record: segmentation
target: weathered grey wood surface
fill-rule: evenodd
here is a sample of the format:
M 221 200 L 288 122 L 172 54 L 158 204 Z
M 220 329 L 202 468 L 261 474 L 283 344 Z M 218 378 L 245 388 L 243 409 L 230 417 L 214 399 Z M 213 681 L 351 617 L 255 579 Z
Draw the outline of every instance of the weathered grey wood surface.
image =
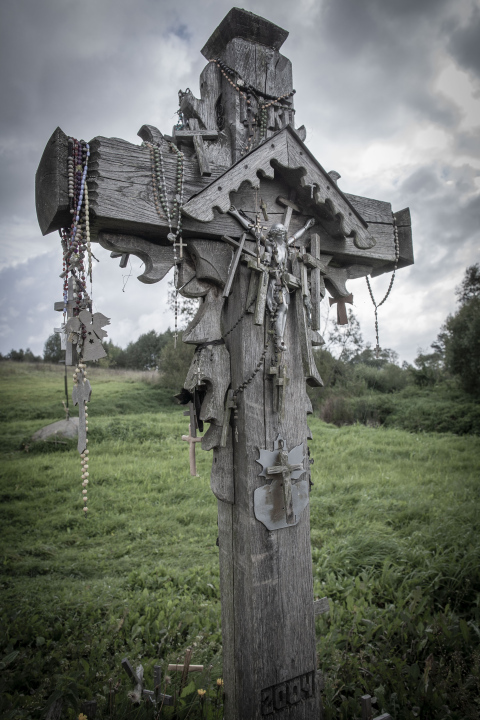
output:
M 395 258 L 393 216 L 390 204 L 343 193 L 337 171 L 326 172 L 304 144 L 305 128 L 295 129 L 291 62 L 278 52 L 288 33 L 262 18 L 237 8 L 230 12 L 203 48 L 208 61 L 222 59 L 229 67 L 210 61 L 201 74 L 200 99 L 191 92 L 181 93 L 180 107 L 184 126 L 173 130 L 173 141 L 184 154 L 183 258 L 178 268 L 178 286 L 184 296 L 199 299 L 199 311 L 186 330 L 182 340 L 197 346 L 184 386 L 199 408 L 197 418 L 211 424 L 201 441 L 202 449 L 213 451 L 211 487 L 218 500 L 218 509 L 226 720 L 256 720 L 270 716 L 278 720 L 319 720 L 321 707 L 316 662 L 315 613 L 326 610 L 324 599 L 314 604 L 308 504 L 271 531 L 254 514 L 255 492 L 272 480 L 260 475 L 258 460 L 261 451 L 278 451 L 280 433 L 288 450 L 300 448 L 305 486 L 310 473 L 307 439 L 312 437 L 305 417 L 312 409 L 304 383 L 321 384 L 311 346 L 321 344 L 318 302 L 326 287 L 343 305 L 348 296 L 347 279 L 392 270 Z M 173 266 L 173 249 L 167 237 L 170 230 L 164 210 L 156 202 L 150 149 L 114 138 L 97 137 L 92 140 L 88 177 L 91 236 L 116 253 L 134 253 L 145 261 L 144 282 L 157 282 Z M 286 328 L 272 338 L 271 274 L 276 263 L 250 240 L 239 241 L 249 224 L 229 211 L 232 203 L 252 220 L 259 219 L 265 236 L 273 223 L 285 222 L 291 237 L 313 216 L 312 237 L 297 238 L 292 266 L 281 266 L 279 297 L 292 297 L 289 307 L 285 298 L 276 319 L 286 317 Z M 42 233 L 70 225 L 67 191 L 67 138 L 58 128 L 49 142 L 37 172 L 37 206 Z M 168 137 L 149 124 L 138 131 L 145 143 L 156 143 L 163 154 L 168 201 L 172 207 L 176 192 L 178 159 Z M 400 244 L 400 266 L 413 262 L 409 211 L 395 214 Z M 294 482 L 292 468 L 301 461 L 275 463 L 270 466 L 282 467 L 282 480 Z M 259 137 L 260 110 L 271 98 L 286 96 L 263 113 L 265 136 Z M 274 512 L 280 513 L 291 503 L 284 485 Z M 182 681 L 186 680 L 191 651 L 182 667 Z M 130 668 L 141 696 L 142 678 Z
M 279 432 L 283 435 L 289 448 L 303 443 L 306 451 L 307 426 L 304 403 L 299 403 L 298 398 L 306 396 L 303 374 L 295 371 L 302 363 L 295 312 L 290 308 L 287 321 L 286 342 L 288 349 L 286 360 L 290 381 L 286 388 L 284 420 L 272 411 L 273 389 L 268 370 L 273 361 L 273 352 L 268 353 L 262 370 L 239 398 L 238 442 L 233 442 L 235 505 L 219 502 L 220 565 L 222 589 L 222 616 L 225 688 L 229 688 L 226 699 L 226 717 L 238 720 L 262 718 L 271 695 L 277 694 L 272 702 L 282 703 L 282 689 L 291 681 L 293 688 L 297 678 L 302 678 L 305 686 L 300 702 L 275 708 L 274 718 L 319 718 L 319 694 L 308 697 L 309 678 L 316 670 L 313 595 L 309 530 L 309 508 L 305 510 L 296 526 L 270 532 L 255 519 L 253 512 L 254 491 L 266 481 L 259 476 L 259 448 L 271 449 Z M 253 370 L 268 338 L 269 323 L 256 327 L 252 315 L 247 315 L 226 340 L 232 361 L 232 387 L 237 387 Z M 250 269 L 241 263 L 225 308 L 226 326 L 235 321 L 247 295 Z
M 135 236 L 165 244 L 169 230 L 166 218 L 158 216 L 154 203 L 149 149 L 120 140 L 99 137 L 92 140 L 92 152 L 88 179 L 91 208 L 91 233 L 94 241 L 101 232 Z M 393 218 L 389 204 L 355 196 L 345 196 L 357 213 L 371 218 L 368 230 L 376 240 L 375 246 L 369 249 L 357 248 L 352 237 L 342 238 L 332 236 L 334 225 L 338 236 L 338 222 L 320 214 L 317 205 L 310 199 L 310 188 L 306 185 L 299 189 L 303 197 L 304 214 L 293 213 L 291 227 L 293 233 L 302 226 L 308 216 L 316 215 L 322 235 L 322 252 L 333 255 L 341 263 L 371 263 L 375 274 L 391 271 L 394 259 Z M 43 234 L 69 224 L 66 159 L 67 136 L 57 128 L 48 144 L 37 172 L 37 211 Z M 185 217 L 183 223 L 185 237 L 216 238 L 225 234 L 240 238 L 241 229 L 234 219 L 213 209 L 213 221 L 205 222 Z M 295 186 L 295 176 L 290 177 L 280 165 L 274 170 L 264 157 L 261 164 L 272 178 L 271 182 L 262 182 L 262 196 L 267 205 L 270 223 L 281 221 L 284 208 L 276 201 L 285 179 Z M 250 157 L 238 165 L 238 172 L 246 171 L 245 178 L 236 180 L 238 190 L 222 200 L 222 208 L 230 202 L 250 213 L 255 213 L 254 193 L 247 179 Z M 196 156 L 185 157 L 185 196 L 188 198 L 211 184 L 212 178 L 201 177 Z M 399 267 L 413 263 L 411 228 L 404 210 L 399 223 L 400 257 Z M 164 157 L 166 181 L 169 188 L 169 201 L 173 202 L 176 172 L 176 158 L 165 143 Z M 217 179 L 226 169 L 209 161 L 212 177 Z M 222 184 L 212 183 L 210 193 L 222 195 Z M 248 176 L 254 184 L 259 182 L 255 171 Z M 279 155 L 286 162 L 286 142 Z M 65 162 L 58 160 L 65 155 Z

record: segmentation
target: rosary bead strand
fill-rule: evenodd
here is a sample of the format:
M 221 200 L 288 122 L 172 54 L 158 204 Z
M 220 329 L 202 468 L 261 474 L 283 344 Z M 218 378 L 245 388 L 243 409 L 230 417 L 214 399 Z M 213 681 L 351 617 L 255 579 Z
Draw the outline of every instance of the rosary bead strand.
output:
M 375 352 L 378 359 L 381 349 L 379 343 L 378 309 L 384 304 L 389 296 L 393 286 L 399 258 L 399 247 L 398 230 L 395 217 L 393 217 L 394 246 L 395 248 L 395 258 L 394 267 L 387 292 L 382 300 L 377 304 L 375 300 L 368 276 L 365 277 L 371 300 L 374 306 L 375 322 L 376 344 Z

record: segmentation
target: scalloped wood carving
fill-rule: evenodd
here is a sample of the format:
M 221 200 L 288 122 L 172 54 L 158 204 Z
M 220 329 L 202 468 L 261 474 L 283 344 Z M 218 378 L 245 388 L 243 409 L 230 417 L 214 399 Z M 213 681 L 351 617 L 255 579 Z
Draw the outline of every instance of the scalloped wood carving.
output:
M 301 171 L 300 186 L 304 188 L 314 188 L 313 198 L 322 218 L 326 215 L 338 226 L 338 238 L 352 237 L 357 249 L 371 249 L 377 242 L 371 235 L 366 222 L 358 213 L 327 173 L 306 148 L 292 129 L 288 127 L 274 135 L 220 176 L 206 188 L 188 201 L 183 208 L 183 213 L 194 220 L 209 222 L 214 219 L 214 209 L 225 214 L 230 207 L 230 194 L 238 191 L 243 182 L 248 182 L 252 188 L 258 188 L 260 184 L 260 176 L 274 178 L 274 163 L 280 169 Z

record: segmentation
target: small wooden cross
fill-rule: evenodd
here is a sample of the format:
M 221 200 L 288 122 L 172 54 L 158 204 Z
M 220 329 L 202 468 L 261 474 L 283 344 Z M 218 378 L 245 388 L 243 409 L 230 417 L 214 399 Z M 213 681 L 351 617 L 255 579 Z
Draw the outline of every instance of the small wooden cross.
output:
M 353 294 L 348 295 L 343 297 L 333 298 L 329 298 L 329 302 L 330 306 L 337 303 L 337 323 L 340 325 L 344 325 L 348 324 L 348 319 L 346 307 L 346 303 L 353 304 Z
M 196 464 L 195 451 L 195 443 L 201 442 L 202 438 L 200 437 L 196 437 L 196 430 L 194 425 L 194 429 L 192 434 L 192 425 L 193 424 L 189 423 L 189 435 L 182 435 L 182 440 L 189 443 L 189 449 L 190 471 L 191 476 L 197 476 Z
M 285 227 L 288 232 L 292 214 L 294 210 L 299 213 L 301 212 L 300 208 L 294 201 L 296 196 L 295 192 L 292 188 L 289 192 L 289 199 L 279 196 L 276 202 L 281 205 L 285 207 L 282 223 Z
M 277 459 L 275 465 L 267 468 L 267 474 L 272 475 L 281 474 L 283 481 L 283 491 L 287 524 L 293 524 L 295 521 L 295 516 L 293 508 L 291 473 L 295 471 L 303 469 L 303 463 L 290 465 L 288 459 L 288 453 L 285 449 L 282 442 L 281 446 L 278 452 Z
M 234 277 L 239 263 L 240 258 L 242 254 L 246 237 L 246 233 L 243 233 L 239 243 L 231 265 L 228 278 L 223 291 L 223 297 L 227 298 L 229 296 Z
M 280 414 L 283 418 L 285 405 L 285 392 L 289 379 L 287 374 L 286 365 L 281 365 L 269 367 L 269 373 L 273 378 L 274 385 L 273 400 L 273 411 Z
M 193 648 L 187 648 L 185 656 L 184 664 L 168 664 L 168 672 L 182 672 L 180 687 L 180 691 L 186 683 L 189 672 L 201 672 L 205 669 L 203 665 L 196 665 L 190 664 L 191 659 L 193 652 Z
M 63 300 L 54 303 L 54 310 L 62 312 L 66 309 L 67 319 L 73 317 L 73 312 L 76 307 L 76 303 L 73 296 L 73 285 L 74 279 L 71 275 L 68 280 L 67 300 L 66 307 Z M 76 364 L 77 360 L 77 352 L 76 347 L 65 335 L 64 325 L 59 329 L 55 329 L 55 332 L 63 333 L 61 334 L 62 349 L 65 349 L 65 365 L 70 366 Z
M 193 131 L 193 142 L 199 166 L 200 172 L 203 177 L 207 177 L 211 176 L 211 171 L 208 159 L 205 150 L 203 134 L 206 134 L 200 130 L 198 119 L 194 118 L 188 119 L 189 129 Z M 176 133 L 177 136 L 180 133 Z
M 161 692 L 161 677 L 162 671 L 160 665 L 154 665 L 154 690 L 143 689 L 142 694 L 147 699 L 155 706 L 159 705 L 164 706 L 174 705 L 174 700 L 173 696 L 165 694 Z
M 320 330 L 320 305 L 322 298 L 322 289 L 321 272 L 325 272 L 327 266 L 332 258 L 328 256 L 321 257 L 320 252 L 320 236 L 316 233 L 312 233 L 310 240 L 310 253 L 303 252 L 299 257 L 303 264 L 304 268 L 310 268 L 312 314 L 312 330 L 316 331 Z
M 249 108 L 247 111 L 247 116 L 243 121 L 244 126 L 248 128 L 248 138 L 250 138 L 253 134 L 253 119 Z
M 269 268 L 265 265 L 257 260 L 253 261 L 249 258 L 246 258 L 247 267 L 252 271 L 247 295 L 246 306 L 249 309 L 253 304 L 254 299 L 256 294 L 256 300 L 254 312 L 254 325 L 263 325 L 264 321 L 267 295 L 269 280 Z

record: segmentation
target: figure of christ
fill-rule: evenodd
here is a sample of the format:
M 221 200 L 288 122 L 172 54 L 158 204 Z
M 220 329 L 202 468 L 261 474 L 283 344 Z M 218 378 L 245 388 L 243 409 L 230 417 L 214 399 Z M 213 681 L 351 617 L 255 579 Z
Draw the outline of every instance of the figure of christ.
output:
M 253 223 L 245 217 L 232 205 L 228 212 L 249 232 L 254 236 L 258 244 L 263 244 L 265 249 L 264 255 L 262 259 L 264 264 L 270 268 L 270 278 L 267 293 L 267 306 L 271 315 L 275 317 L 275 336 L 277 350 L 281 351 L 285 350 L 284 337 L 288 308 L 290 303 L 289 291 L 286 280 L 288 253 L 288 249 L 308 231 L 315 223 L 315 219 L 311 218 L 292 236 L 288 237 L 287 228 L 281 223 L 276 223 L 271 226 L 267 234 L 264 234 L 263 229 L 257 223 Z

